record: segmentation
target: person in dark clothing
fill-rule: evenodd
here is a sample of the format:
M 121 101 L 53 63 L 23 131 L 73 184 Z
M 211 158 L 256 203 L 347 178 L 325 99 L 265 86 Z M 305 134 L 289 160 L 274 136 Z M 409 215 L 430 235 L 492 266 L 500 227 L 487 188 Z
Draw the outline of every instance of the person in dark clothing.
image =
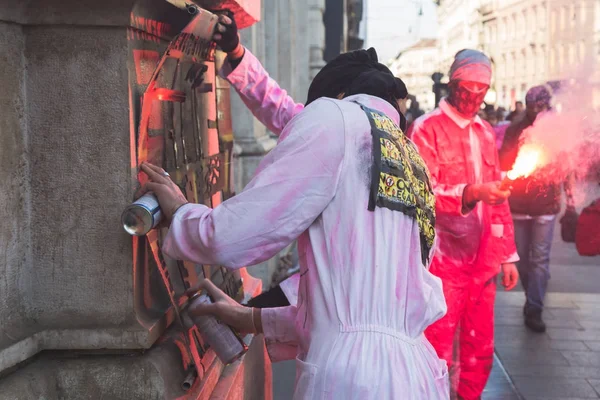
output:
M 544 332 L 546 328 L 542 318 L 542 314 L 547 284 L 550 278 L 549 259 L 556 217 L 561 208 L 561 184 L 544 182 L 539 173 L 526 178 L 521 178 L 514 181 L 511 195 L 509 201 L 515 228 L 515 239 L 520 260 L 517 265 L 525 291 L 526 301 L 524 308 L 525 325 L 534 332 Z M 552 89 L 546 85 L 532 87 L 526 94 L 526 111 L 522 117 L 512 122 L 507 129 L 499 154 L 500 166 L 503 171 L 510 171 L 518 155 L 523 132 L 534 125 L 536 119 L 542 117 L 542 113 L 551 112 Z
M 407 111 L 406 114 L 407 124 L 408 128 L 413 122 L 424 114 L 424 111 L 420 109 L 420 105 L 415 96 L 411 95 L 407 95 L 410 101 L 410 106 Z
M 524 109 L 523 104 L 520 100 L 515 103 L 515 110 L 514 110 L 508 115 L 506 119 L 512 122 L 519 119 L 519 118 L 523 116 L 524 112 Z

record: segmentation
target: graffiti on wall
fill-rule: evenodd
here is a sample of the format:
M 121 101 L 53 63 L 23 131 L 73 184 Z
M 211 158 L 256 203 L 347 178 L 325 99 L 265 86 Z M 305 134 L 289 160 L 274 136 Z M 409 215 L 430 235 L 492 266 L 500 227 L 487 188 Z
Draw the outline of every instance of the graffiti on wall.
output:
M 132 12 L 130 27 L 128 31 L 131 150 L 132 181 L 139 185 L 145 184 L 145 175 L 139 173 L 138 166 L 145 161 L 162 166 L 180 187 L 189 201 L 214 207 L 233 195 L 231 163 L 233 144 L 230 116 L 229 87 L 216 76 L 214 44 L 209 40 L 216 21 L 214 14 L 199 11 L 193 15 L 162 0 L 140 0 Z M 133 237 L 134 300 L 136 313 L 140 322 L 160 336 L 168 325 L 177 320 L 181 296 L 187 288 L 193 286 L 202 278 L 209 278 L 233 297 L 239 299 L 241 292 L 241 281 L 239 273 L 229 271 L 222 267 L 201 265 L 169 259 L 159 250 L 166 230 L 154 230 L 146 237 Z M 192 339 L 186 338 L 184 347 L 193 347 L 195 352 L 181 351 L 189 364 L 193 358 L 202 357 L 204 348 L 195 335 Z

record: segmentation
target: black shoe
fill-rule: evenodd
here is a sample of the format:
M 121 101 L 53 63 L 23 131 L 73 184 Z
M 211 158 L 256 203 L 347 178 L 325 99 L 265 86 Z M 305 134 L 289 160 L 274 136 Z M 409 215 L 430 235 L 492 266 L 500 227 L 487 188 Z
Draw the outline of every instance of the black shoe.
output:
M 542 311 L 534 311 L 532 312 L 525 313 L 525 325 L 531 330 L 537 333 L 542 333 L 546 331 L 546 325 L 542 319 Z

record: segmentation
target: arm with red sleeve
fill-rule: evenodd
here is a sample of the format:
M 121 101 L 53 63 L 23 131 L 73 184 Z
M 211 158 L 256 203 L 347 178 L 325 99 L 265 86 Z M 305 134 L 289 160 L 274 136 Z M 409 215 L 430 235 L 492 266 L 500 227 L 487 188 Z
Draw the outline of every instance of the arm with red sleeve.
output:
M 490 206 L 492 210 L 491 215 L 492 231 L 492 235 L 501 238 L 502 242 L 501 249 L 502 254 L 499 255 L 500 263 L 513 263 L 519 261 L 519 257 L 517 252 L 514 235 L 514 226 L 508 200 L 501 204 L 494 206 Z M 501 171 L 499 158 L 497 152 L 494 153 L 496 154 L 494 167 L 496 180 L 501 181 Z
M 463 209 L 463 193 L 467 183 L 453 184 L 444 184 L 439 182 L 440 174 L 440 170 L 437 144 L 435 131 L 429 123 L 427 118 L 424 119 L 420 118 L 412 124 L 407 134 L 417 147 L 429 170 L 431 182 L 436 199 L 436 213 L 450 215 L 464 215 L 466 211 L 471 211 Z

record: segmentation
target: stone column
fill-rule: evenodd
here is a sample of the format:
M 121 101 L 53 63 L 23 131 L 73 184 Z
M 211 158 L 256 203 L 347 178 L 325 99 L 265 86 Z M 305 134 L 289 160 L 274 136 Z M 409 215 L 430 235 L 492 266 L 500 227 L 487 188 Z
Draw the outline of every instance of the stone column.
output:
M 121 227 L 120 213 L 133 199 L 131 172 L 136 156 L 135 109 L 128 85 L 132 67 L 152 74 L 157 61 L 137 64 L 129 61 L 153 53 L 143 48 L 130 57 L 129 39 L 145 37 L 157 45 L 167 45 L 161 34 L 178 27 L 140 16 L 136 30 L 131 25 L 132 8 L 142 1 L 38 0 L 23 2 L 0 0 L 0 50 L 5 56 L 0 59 L 0 80 L 4 95 L 0 101 L 0 307 L 0 399 L 110 398 L 121 399 L 208 398 L 215 385 L 230 394 L 232 386 L 247 393 L 246 399 L 270 399 L 270 368 L 261 337 L 255 338 L 245 359 L 224 369 L 211 350 L 205 352 L 208 369 L 195 369 L 184 347 L 182 329 L 175 325 L 161 302 L 166 296 L 158 271 L 149 264 L 139 281 L 132 265 L 133 254 L 132 239 Z M 162 0 L 154 0 L 152 11 L 178 14 L 182 25 L 188 16 Z M 194 370 L 205 380 L 186 391 L 183 384 Z M 144 316 L 136 311 L 137 299 L 146 307 Z M 229 382 L 222 377 L 234 376 Z
M 295 60 L 294 64 L 295 68 L 295 77 L 293 91 L 293 96 L 296 101 L 304 103 L 306 98 L 311 79 L 310 75 L 309 58 L 310 54 L 309 21 L 309 6 L 305 4 L 303 5 L 295 5 L 295 12 L 293 16 L 294 28 Z
M 234 169 L 235 189 L 238 194 L 253 177 L 255 171 L 263 157 L 276 145 L 276 140 L 270 136 L 266 127 L 255 118 L 242 101 L 237 93 L 232 89 L 231 103 L 234 137 Z M 269 41 L 272 41 L 277 32 L 273 30 L 271 24 L 277 21 L 277 13 L 273 14 L 271 8 L 268 12 L 266 8 L 268 3 L 278 3 L 275 0 L 261 4 L 262 20 L 251 27 L 240 31 L 242 44 L 252 52 L 265 65 L 267 61 L 265 46 L 266 32 L 269 32 Z M 275 268 L 277 260 L 275 259 L 248 268 L 250 274 L 263 280 L 263 285 L 268 289 L 271 273 Z M 277 68 L 277 59 L 271 54 L 268 59 L 270 67 Z
M 264 67 L 274 79 L 281 81 L 281 73 L 279 61 L 281 58 L 279 50 L 280 43 L 285 31 L 285 25 L 280 25 L 279 14 L 281 6 L 286 1 L 276 0 L 263 0 L 263 20 L 259 24 L 263 25 L 264 35 Z
M 323 16 L 325 8 L 325 0 L 310 0 L 307 2 L 309 6 L 308 24 L 309 30 L 308 32 L 310 44 L 309 51 L 309 78 L 311 81 L 325 64 L 323 57 L 323 53 L 325 45 L 325 30 L 323 20 Z
M 281 87 L 285 89 L 289 94 L 293 96 L 293 90 L 295 78 L 294 64 L 295 60 L 294 47 L 295 43 L 294 32 L 294 10 L 296 6 L 293 0 L 279 0 L 278 20 L 280 28 L 279 33 L 279 45 L 277 49 L 279 65 L 279 72 L 278 81 Z

